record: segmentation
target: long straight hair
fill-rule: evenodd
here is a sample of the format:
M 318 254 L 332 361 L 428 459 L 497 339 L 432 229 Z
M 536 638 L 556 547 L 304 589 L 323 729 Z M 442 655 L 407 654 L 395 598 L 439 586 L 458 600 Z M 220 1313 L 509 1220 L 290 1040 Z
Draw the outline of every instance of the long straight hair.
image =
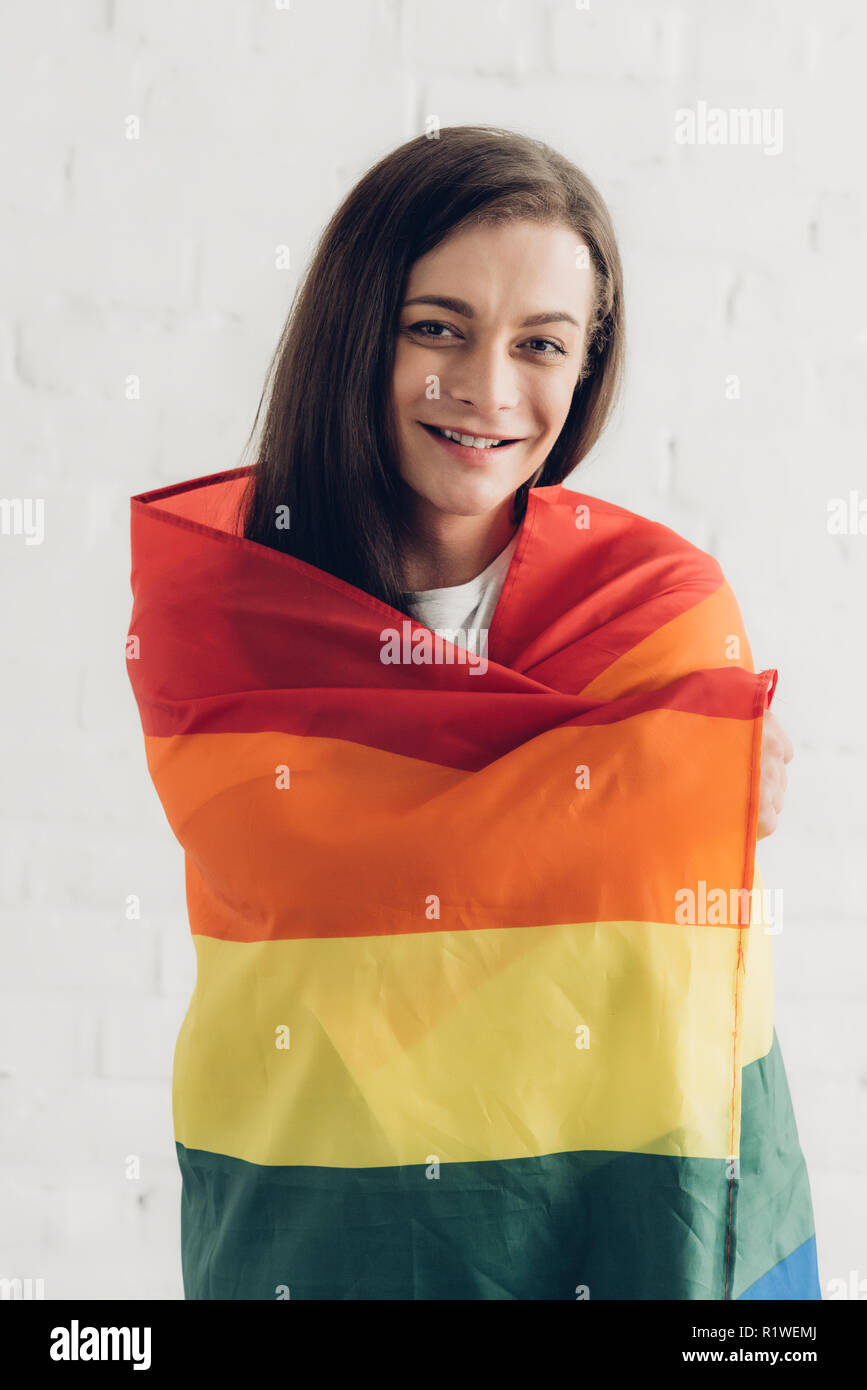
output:
M 270 364 L 247 448 L 256 430 L 265 398 L 268 403 L 254 465 L 240 501 L 236 522 L 242 536 L 294 555 L 400 609 L 406 606 L 402 557 L 408 530 L 402 500 L 391 385 L 399 311 L 411 266 L 459 226 L 523 219 L 569 226 L 587 244 L 593 269 L 595 302 L 585 338 L 585 356 L 566 422 L 540 470 L 514 494 L 513 521 L 523 519 L 529 486 L 560 483 L 590 450 L 604 428 L 620 389 L 624 354 L 622 267 L 609 213 L 597 189 L 577 167 L 543 142 L 490 126 L 443 127 L 437 138 L 415 137 L 376 163 L 348 193 L 323 232 L 308 270 L 297 290 Z

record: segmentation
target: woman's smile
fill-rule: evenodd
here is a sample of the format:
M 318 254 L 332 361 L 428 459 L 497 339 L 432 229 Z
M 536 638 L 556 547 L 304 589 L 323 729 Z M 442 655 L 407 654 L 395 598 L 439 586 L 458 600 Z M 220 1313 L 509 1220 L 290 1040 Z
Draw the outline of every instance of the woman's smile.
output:
M 513 449 L 518 445 L 524 442 L 524 438 L 495 436 L 452 427 L 438 426 L 419 421 L 419 423 L 435 444 L 460 461 L 474 465 L 486 465 L 494 462 L 496 455 Z

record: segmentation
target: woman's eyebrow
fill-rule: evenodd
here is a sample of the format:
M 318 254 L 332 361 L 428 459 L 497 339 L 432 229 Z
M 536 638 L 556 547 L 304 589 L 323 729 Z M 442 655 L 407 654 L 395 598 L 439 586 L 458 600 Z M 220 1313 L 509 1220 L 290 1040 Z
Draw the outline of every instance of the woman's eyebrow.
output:
M 474 318 L 474 310 L 467 302 L 453 297 L 431 294 L 414 297 L 405 301 L 404 307 L 417 304 L 427 304 L 436 305 L 468 318 Z M 580 329 L 582 325 L 573 315 L 564 310 L 541 311 L 524 319 L 519 326 L 524 327 L 538 326 L 547 323 L 568 322 Z

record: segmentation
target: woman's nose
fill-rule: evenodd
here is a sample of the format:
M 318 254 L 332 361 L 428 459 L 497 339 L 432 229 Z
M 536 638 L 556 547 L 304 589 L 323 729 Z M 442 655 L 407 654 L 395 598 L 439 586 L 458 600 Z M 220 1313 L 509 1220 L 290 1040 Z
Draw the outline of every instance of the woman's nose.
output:
M 520 398 L 516 365 L 503 349 L 488 347 L 471 351 L 454 365 L 447 384 L 447 389 L 452 398 L 471 406 L 479 416 L 491 415 L 501 410 L 516 407 Z

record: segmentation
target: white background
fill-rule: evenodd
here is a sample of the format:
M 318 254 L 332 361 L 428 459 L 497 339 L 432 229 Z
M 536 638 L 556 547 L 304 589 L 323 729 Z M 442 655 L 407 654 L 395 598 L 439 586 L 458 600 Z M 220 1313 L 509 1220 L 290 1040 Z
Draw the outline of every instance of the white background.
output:
M 185 913 L 182 857 L 150 782 L 122 649 L 129 616 L 129 495 L 238 464 L 298 273 L 339 198 L 375 159 L 424 129 L 425 120 L 497 123 L 546 139 L 582 166 L 609 201 L 625 261 L 630 348 L 627 392 L 613 425 L 569 484 L 662 521 L 718 557 L 742 607 L 756 665 L 780 668 L 774 708 L 797 747 L 779 832 L 758 847 L 766 887 L 784 889 L 785 927 L 775 940 L 777 1025 L 812 1183 L 822 1282 L 866 1276 L 867 1045 L 863 1023 L 867 961 L 864 898 L 867 748 L 864 718 L 866 535 L 829 535 L 828 501 L 856 491 L 867 502 L 864 93 L 867 9 L 851 0 L 695 0 L 487 3 L 292 0 L 289 9 L 256 0 L 61 0 L 6 7 L 0 17 L 3 253 L 0 257 L 0 495 L 45 498 L 45 542 L 0 534 L 3 655 L 0 1042 L 0 1275 L 45 1279 L 45 1297 L 182 1297 L 170 1079 L 173 1044 L 193 983 L 193 955 Z M 781 109 L 783 149 L 676 144 L 675 111 L 698 105 Z M 141 921 L 125 920 L 127 895 L 141 896 Z M 291 269 L 275 269 L 277 246 L 290 246 Z M 141 399 L 125 399 L 128 375 L 140 376 Z M 140 1157 L 141 1177 L 125 1176 L 127 1155 Z M 140 139 L 125 138 L 128 116 L 140 118 Z M 725 398 L 730 375 L 739 377 L 740 399 Z

